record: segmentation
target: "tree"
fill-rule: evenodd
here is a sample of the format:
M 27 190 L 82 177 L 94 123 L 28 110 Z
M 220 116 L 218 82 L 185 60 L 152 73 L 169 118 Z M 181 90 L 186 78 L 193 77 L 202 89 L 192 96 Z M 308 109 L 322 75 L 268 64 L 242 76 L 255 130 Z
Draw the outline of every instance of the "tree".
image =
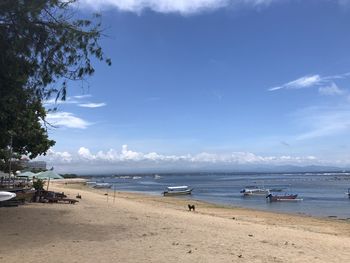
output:
M 78 0 L 2 0 L 0 4 L 0 22 L 1 46 L 6 48 L 1 50 L 6 52 L 7 54 L 19 58 L 20 62 L 17 66 L 20 66 L 27 78 L 26 82 L 26 86 L 34 89 L 40 98 L 45 98 L 54 94 L 58 95 L 60 98 L 65 99 L 67 80 L 80 80 L 89 75 L 94 73 L 90 57 L 92 56 L 100 60 L 104 60 L 107 64 L 111 65 L 111 59 L 105 58 L 98 41 L 101 36 L 101 22 L 94 23 L 86 19 L 74 19 L 74 15 L 73 4 Z M 63 79 L 61 87 L 54 88 L 51 84 Z M 100 15 L 94 15 L 96 19 Z
M 99 40 L 102 35 L 101 23 L 88 20 L 75 18 L 74 7 L 75 0 L 1 0 L 0 5 L 0 136 L 0 160 L 8 160 L 8 148 L 11 142 L 14 152 L 18 154 L 25 154 L 32 158 L 44 153 L 55 143 L 48 138 L 45 122 L 46 112 L 42 101 L 55 95 L 56 99 L 65 99 L 68 80 L 81 80 L 95 72 L 91 62 L 91 56 L 103 61 L 110 65 L 111 61 L 105 57 L 99 44 Z M 98 19 L 98 15 L 93 16 Z

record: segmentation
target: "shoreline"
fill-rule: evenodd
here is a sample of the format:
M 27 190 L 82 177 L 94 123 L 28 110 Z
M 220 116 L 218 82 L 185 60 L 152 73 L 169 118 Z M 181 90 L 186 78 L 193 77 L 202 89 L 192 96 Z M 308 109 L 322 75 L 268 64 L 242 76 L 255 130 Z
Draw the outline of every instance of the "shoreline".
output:
M 82 197 L 76 205 L 31 203 L 17 208 L 0 208 L 0 260 L 7 262 L 17 262 L 24 259 L 28 262 L 150 262 L 297 262 L 346 262 L 350 260 L 350 223 L 332 219 L 320 219 L 307 216 L 279 214 L 278 213 L 220 206 L 204 202 L 171 197 L 158 197 L 132 193 L 117 192 L 113 203 L 113 191 L 108 197 L 104 195 L 105 191 L 92 189 L 79 184 L 50 184 L 49 190 L 64 192 L 72 199 L 79 193 Z M 196 204 L 196 211 L 188 212 L 187 203 Z
M 273 223 L 275 225 L 283 225 L 284 220 L 289 221 L 293 220 L 294 224 L 306 220 L 314 221 L 326 225 L 333 224 L 341 224 L 349 228 L 348 233 L 350 238 L 350 220 L 328 217 L 320 217 L 304 214 L 291 213 L 278 211 L 270 211 L 259 209 L 221 204 L 200 200 L 186 198 L 186 196 L 176 197 L 166 197 L 159 195 L 152 195 L 141 192 L 121 191 L 116 191 L 116 199 L 120 198 L 135 201 L 140 203 L 146 201 L 155 204 L 163 204 L 180 211 L 188 211 L 187 204 L 196 204 L 196 212 L 204 215 L 208 215 L 216 217 L 233 219 L 231 218 L 241 216 L 247 221 L 252 222 L 261 222 L 263 219 L 268 221 L 277 218 L 281 221 Z M 110 189 L 96 189 L 92 188 L 87 185 L 77 184 L 68 184 L 63 187 L 62 187 L 61 183 L 52 185 L 55 191 L 62 191 L 67 189 L 95 193 L 104 197 L 107 204 L 113 202 L 113 197 L 114 191 Z M 108 193 L 108 202 L 107 199 L 106 193 Z M 259 217 L 259 220 L 253 219 Z M 201 210 L 197 209 L 201 206 Z
M 220 207 L 224 207 L 228 209 L 240 209 L 247 210 L 253 212 L 255 211 L 275 214 L 279 214 L 293 216 L 309 217 L 319 219 L 331 220 L 335 220 L 343 222 L 350 222 L 350 217 L 340 217 L 333 215 L 325 215 L 321 216 L 303 213 L 301 212 L 292 212 L 272 210 L 260 208 L 255 208 L 242 206 L 234 204 L 230 204 L 217 202 L 212 202 L 204 200 L 193 198 L 188 198 L 184 195 L 185 196 L 175 197 L 178 200 L 182 199 L 191 202 L 197 202 L 211 205 Z M 148 196 L 159 198 L 164 198 L 162 194 L 153 194 L 153 192 L 118 190 L 116 190 L 116 193 L 124 193 L 134 195 L 132 194 L 139 195 L 145 197 L 150 197 Z M 100 192 L 104 192 L 108 191 L 113 193 L 113 188 L 107 189 L 96 189 L 92 188 L 87 185 L 83 185 L 88 190 Z M 74 184 L 74 185 L 82 183 L 83 178 L 77 178 L 75 179 L 65 179 L 66 181 L 69 180 L 68 184 Z M 64 183 L 64 181 L 55 180 L 58 185 Z M 166 198 L 174 198 L 168 196 Z

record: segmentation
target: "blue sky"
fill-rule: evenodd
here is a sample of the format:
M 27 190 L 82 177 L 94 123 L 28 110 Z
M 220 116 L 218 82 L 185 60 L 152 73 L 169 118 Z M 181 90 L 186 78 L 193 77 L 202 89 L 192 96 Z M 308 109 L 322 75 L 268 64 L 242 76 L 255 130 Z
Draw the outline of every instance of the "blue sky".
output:
M 101 12 L 106 35 L 101 43 L 105 53 L 113 60 L 113 66 L 109 67 L 99 62 L 95 63 L 96 72 L 82 88 L 80 83 L 70 83 L 69 100 L 59 105 L 59 111 L 48 116 L 49 121 L 60 128 L 50 130 L 50 136 L 58 142 L 44 159 L 61 171 L 89 169 L 116 171 L 120 169 L 174 167 L 188 167 L 195 168 L 246 165 L 305 165 L 316 164 L 349 167 L 350 161 L 350 55 L 350 1 L 342 0 L 277 1 L 269 0 L 199 0 L 195 1 L 173 0 L 146 0 L 142 1 L 120 0 L 80 0 L 79 15 L 84 16 L 97 10 Z

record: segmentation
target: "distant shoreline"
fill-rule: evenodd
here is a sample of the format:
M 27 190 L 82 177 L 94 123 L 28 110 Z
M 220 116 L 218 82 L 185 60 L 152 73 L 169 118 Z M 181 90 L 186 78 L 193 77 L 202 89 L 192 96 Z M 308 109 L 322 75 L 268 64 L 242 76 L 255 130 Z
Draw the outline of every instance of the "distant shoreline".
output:
M 78 178 L 106 177 L 110 177 L 131 176 L 152 176 L 156 175 L 165 176 L 176 174 L 193 175 L 201 175 L 199 174 L 205 175 L 216 174 L 239 175 L 246 175 L 259 174 L 264 175 L 269 174 L 273 175 L 274 174 L 278 175 L 281 174 L 302 174 L 306 175 L 311 174 L 350 174 L 350 168 L 345 170 L 337 170 L 305 171 L 270 171 L 272 172 L 266 171 L 232 171 L 234 172 L 228 171 L 214 171 L 196 172 L 192 171 L 166 172 L 135 172 L 113 173 L 106 173 L 88 174 L 80 173 L 76 174 Z

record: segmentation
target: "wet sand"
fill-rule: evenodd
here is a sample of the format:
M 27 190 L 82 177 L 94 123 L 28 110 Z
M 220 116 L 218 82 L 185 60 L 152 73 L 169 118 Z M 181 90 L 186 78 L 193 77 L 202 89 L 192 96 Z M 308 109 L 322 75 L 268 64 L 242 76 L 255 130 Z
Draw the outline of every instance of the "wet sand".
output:
M 103 190 L 94 190 L 78 184 L 54 184 L 50 190 L 63 191 L 72 199 L 80 192 L 82 198 L 76 205 L 64 204 L 41 204 L 33 203 L 15 208 L 0 208 L 0 262 L 145 262 L 348 262 L 350 258 L 350 222 L 331 219 L 321 219 L 303 216 L 283 214 L 220 206 L 178 198 L 151 196 L 129 193 L 117 193 L 114 200 L 112 190 L 106 197 Z M 187 203 L 195 204 L 196 212 L 188 212 Z

